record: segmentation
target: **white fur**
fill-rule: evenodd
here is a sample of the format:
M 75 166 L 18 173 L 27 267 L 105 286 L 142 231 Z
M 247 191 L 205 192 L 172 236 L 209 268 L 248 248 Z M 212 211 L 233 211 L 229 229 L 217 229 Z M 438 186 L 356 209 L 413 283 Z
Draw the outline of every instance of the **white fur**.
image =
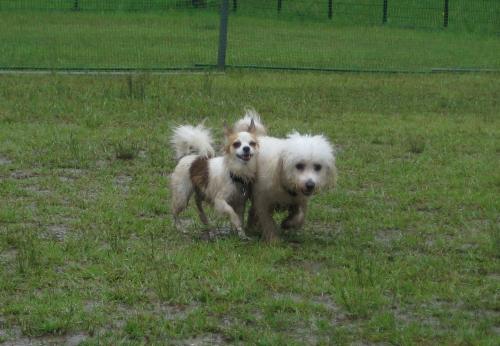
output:
M 233 127 L 233 131 L 236 132 L 246 131 L 249 127 L 253 119 L 256 130 L 256 136 L 267 136 L 267 130 L 261 121 L 260 114 L 252 108 L 247 108 L 243 117 L 235 123 Z
M 208 159 L 208 181 L 206 186 L 194 186 L 190 171 L 192 164 L 201 156 L 197 155 L 188 155 L 180 159 L 171 177 L 172 209 L 176 226 L 178 222 L 178 214 L 187 207 L 191 195 L 195 192 L 196 204 L 201 221 L 208 226 L 208 220 L 202 208 L 202 202 L 206 201 L 212 204 L 217 212 L 227 215 L 240 237 L 245 238 L 242 226 L 245 203 L 248 198 L 245 184 L 237 183 L 231 178 L 232 174 L 249 183 L 255 179 L 257 168 L 257 162 L 256 155 L 258 151 L 257 139 L 254 133 L 255 127 L 246 128 L 253 132 L 227 133 L 225 156 Z M 183 138 L 187 144 L 193 144 L 188 138 Z M 177 143 L 173 142 L 175 148 Z
M 174 147 L 176 156 L 176 160 L 178 160 L 185 156 L 194 154 L 208 158 L 216 156 L 212 145 L 213 141 L 210 131 L 203 126 L 203 124 L 200 124 L 195 127 L 190 125 L 177 126 L 173 131 L 171 142 Z
M 335 184 L 336 180 L 335 154 L 332 146 L 323 135 L 302 135 L 296 132 L 283 139 L 265 136 L 259 138 L 260 149 L 257 161 L 257 178 L 252 187 L 252 205 L 249 217 L 249 227 L 254 228 L 259 225 L 265 240 L 271 242 L 277 239 L 277 227 L 273 219 L 273 210 L 282 209 L 288 210 L 288 216 L 282 223 L 282 229 L 300 228 L 305 219 L 309 197 L 315 193 Z

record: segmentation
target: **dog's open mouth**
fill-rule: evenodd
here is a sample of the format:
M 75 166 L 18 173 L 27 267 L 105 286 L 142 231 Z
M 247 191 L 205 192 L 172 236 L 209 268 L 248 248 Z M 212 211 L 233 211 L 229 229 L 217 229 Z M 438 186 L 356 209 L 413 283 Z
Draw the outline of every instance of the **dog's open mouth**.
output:
M 252 154 L 248 153 L 245 153 L 241 155 L 236 154 L 237 157 L 243 161 L 248 161 L 252 158 Z

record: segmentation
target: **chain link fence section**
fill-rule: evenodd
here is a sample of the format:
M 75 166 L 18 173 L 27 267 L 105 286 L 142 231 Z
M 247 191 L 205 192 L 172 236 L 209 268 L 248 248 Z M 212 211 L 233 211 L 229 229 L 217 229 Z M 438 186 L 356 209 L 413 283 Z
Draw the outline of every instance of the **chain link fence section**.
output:
M 226 57 L 222 65 L 238 67 L 364 71 L 394 71 L 417 72 L 439 70 L 500 70 L 500 1 L 496 0 L 193 0 L 0 0 L 0 68 L 7 69 L 144 69 L 188 69 L 221 67 L 221 55 Z M 221 23 L 220 10 L 222 1 L 227 1 L 229 16 L 227 41 L 221 40 L 220 33 Z
M 479 30 L 500 33 L 500 1 L 494 0 L 345 0 L 230 0 L 232 12 L 261 15 L 274 16 L 278 18 L 298 18 L 314 20 L 329 20 L 335 24 L 368 25 L 384 24 L 397 27 L 414 28 L 438 28 L 447 27 L 458 30 L 473 31 Z
M 229 17 L 227 64 L 234 67 L 307 69 L 349 71 L 413 72 L 495 70 L 500 69 L 500 15 L 500 1 L 484 0 L 471 1 L 463 0 L 318 0 L 301 1 L 285 0 L 267 1 L 259 0 L 253 1 L 231 0 L 232 11 Z
M 218 0 L 0 0 L 0 10 L 60 10 L 93 11 L 157 11 L 179 9 L 198 8 L 198 9 L 218 7 L 219 3 Z
M 38 1 L 18 0 L 14 1 L 0 0 L 0 68 L 13 69 L 88 70 L 92 69 L 103 70 L 142 69 L 146 70 L 185 69 L 193 69 L 196 64 L 212 64 L 216 62 L 219 20 L 218 3 L 198 0 L 188 1 L 166 1 L 70 0 L 42 0 Z

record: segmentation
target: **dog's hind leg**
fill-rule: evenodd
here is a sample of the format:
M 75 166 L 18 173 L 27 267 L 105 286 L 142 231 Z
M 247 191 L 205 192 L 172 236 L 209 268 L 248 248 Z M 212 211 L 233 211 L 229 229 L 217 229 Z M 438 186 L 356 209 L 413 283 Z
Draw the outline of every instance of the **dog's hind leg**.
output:
M 171 199 L 171 203 L 172 213 L 174 221 L 174 227 L 182 232 L 185 232 L 185 230 L 180 229 L 179 219 L 178 216 L 182 211 L 186 209 L 188 203 L 193 191 L 191 187 L 191 184 L 182 186 L 180 185 L 176 185 L 172 184 L 171 186 L 172 194 Z
M 209 223 L 208 219 L 204 211 L 203 206 L 202 204 L 203 200 L 202 196 L 198 193 L 195 193 L 195 200 L 198 213 L 199 216 L 202 223 L 203 223 L 206 227 Z

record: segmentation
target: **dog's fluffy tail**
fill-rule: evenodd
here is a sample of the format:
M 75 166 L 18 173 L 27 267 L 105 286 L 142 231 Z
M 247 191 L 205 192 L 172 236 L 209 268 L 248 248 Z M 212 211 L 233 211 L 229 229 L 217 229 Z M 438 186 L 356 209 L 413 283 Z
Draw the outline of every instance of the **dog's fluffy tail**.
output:
M 259 113 L 252 108 L 247 108 L 243 117 L 234 124 L 233 129 L 234 132 L 239 132 L 246 131 L 249 129 L 252 119 L 254 122 L 257 136 L 267 136 L 267 130 L 263 124 L 260 117 Z
M 212 145 L 212 137 L 210 131 L 201 124 L 196 126 L 186 125 L 179 126 L 175 128 L 171 139 L 171 143 L 175 149 L 176 159 L 178 160 L 187 155 L 198 155 L 202 157 L 210 158 L 215 156 L 215 152 Z

